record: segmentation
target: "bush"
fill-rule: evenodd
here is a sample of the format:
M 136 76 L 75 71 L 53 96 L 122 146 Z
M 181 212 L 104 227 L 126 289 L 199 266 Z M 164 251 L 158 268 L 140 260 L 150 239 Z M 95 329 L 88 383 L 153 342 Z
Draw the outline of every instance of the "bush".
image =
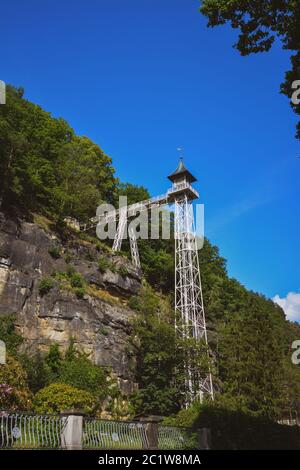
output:
M 15 316 L 13 315 L 6 315 L 0 318 L 0 340 L 4 341 L 6 346 L 7 352 L 14 356 L 17 355 L 18 348 L 23 341 L 22 336 L 18 334 L 15 330 L 15 324 L 14 326 Z
M 91 413 L 93 409 L 95 400 L 92 394 L 85 390 L 82 390 L 66 384 L 60 383 L 53 383 L 39 391 L 35 396 L 33 402 L 35 411 L 39 413 L 59 413 L 69 409 L 81 409 L 86 413 Z
M 75 351 L 75 357 L 72 357 L 63 361 L 60 368 L 58 381 L 89 392 L 101 400 L 106 397 L 107 389 L 106 373 L 102 368 L 92 363 L 88 358 L 81 354 Z
M 53 379 L 53 375 L 51 370 L 46 361 L 39 351 L 35 355 L 29 356 L 26 354 L 22 354 L 20 357 L 20 362 L 27 375 L 28 386 L 31 392 L 36 393 L 40 389 L 50 384 Z
M 108 269 L 110 268 L 110 262 L 104 257 L 100 257 L 98 261 L 98 268 L 101 273 L 103 273 Z
M 8 410 L 28 410 L 31 406 L 31 395 L 27 385 L 27 375 L 18 361 L 10 355 L 7 355 L 6 364 L 0 366 L 0 408 Z
M 212 448 L 220 450 L 226 449 L 230 450 L 281 449 L 300 449 L 300 431 L 299 427 L 283 426 L 261 415 L 257 415 L 241 407 L 232 400 L 226 402 L 226 398 L 221 397 L 214 402 L 207 402 L 202 404 L 195 402 L 192 406 L 185 410 L 181 410 L 175 418 L 166 418 L 163 424 L 176 425 L 187 427 L 191 426 L 195 429 L 206 427 L 211 429 L 212 437 Z
M 84 280 L 80 273 L 74 272 L 70 277 L 70 282 L 72 287 L 75 288 L 80 288 L 84 287 Z
M 39 292 L 41 296 L 43 296 L 47 294 L 53 288 L 54 284 L 54 282 L 52 278 L 50 277 L 45 277 L 41 279 L 39 285 Z
M 59 259 L 61 255 L 60 252 L 59 248 L 55 247 L 51 247 L 48 251 L 48 252 L 53 259 Z
M 82 299 L 84 296 L 86 292 L 86 291 L 85 287 L 78 287 L 74 289 L 74 292 L 77 297 L 77 298 Z
M 64 289 L 71 290 L 75 293 L 78 298 L 82 298 L 85 294 L 86 290 L 86 282 L 83 277 L 80 273 L 76 272 L 74 266 L 69 265 L 66 272 L 55 272 L 52 274 L 55 279 L 61 281 L 60 288 Z

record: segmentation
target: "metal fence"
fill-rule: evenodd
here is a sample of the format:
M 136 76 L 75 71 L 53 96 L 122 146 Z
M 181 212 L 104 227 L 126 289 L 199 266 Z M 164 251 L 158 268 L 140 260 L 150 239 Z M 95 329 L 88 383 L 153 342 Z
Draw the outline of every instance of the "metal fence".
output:
M 43 448 L 48 449 L 55 449 L 64 448 L 63 430 L 66 424 L 66 417 L 55 415 L 47 415 L 23 413 L 16 413 L 2 412 L 0 415 L 0 448 L 21 449 L 39 449 Z
M 162 450 L 177 450 L 186 449 L 190 438 L 190 433 L 188 429 L 179 427 L 169 426 L 158 424 L 158 448 Z
M 22 412 L 4 412 L 0 413 L 0 449 L 97 449 L 101 450 L 128 449 L 154 449 L 177 450 L 190 448 L 191 442 L 191 429 L 163 425 L 156 422 L 148 422 L 144 421 L 136 422 L 104 420 L 71 414 L 65 415 L 38 414 Z
M 143 449 L 148 448 L 148 439 L 146 429 L 146 423 L 129 422 L 113 421 L 88 418 L 84 420 L 83 429 L 83 448 L 88 449 Z

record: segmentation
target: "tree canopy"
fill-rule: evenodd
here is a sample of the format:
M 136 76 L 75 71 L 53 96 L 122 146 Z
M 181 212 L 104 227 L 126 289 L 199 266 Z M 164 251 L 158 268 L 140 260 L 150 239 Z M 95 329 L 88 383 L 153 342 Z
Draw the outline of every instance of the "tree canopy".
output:
M 114 176 L 114 171 L 111 160 L 99 147 L 86 137 L 77 136 L 67 122 L 60 118 L 54 118 L 40 107 L 26 100 L 23 96 L 23 89 L 17 89 L 11 86 L 7 86 L 7 104 L 0 107 L 0 207 L 14 205 L 21 206 L 26 210 L 32 210 L 45 212 L 58 219 L 62 219 L 67 216 L 75 217 L 83 221 L 95 215 L 97 206 L 103 201 L 112 202 L 117 181 Z
M 292 87 L 293 82 L 300 79 L 300 5 L 299 0 L 202 0 L 200 10 L 208 19 L 208 26 L 213 27 L 224 24 L 228 22 L 235 29 L 239 30 L 238 42 L 234 45 L 242 55 L 247 55 L 253 53 L 269 51 L 277 38 L 280 40 L 284 49 L 291 51 L 291 70 L 286 73 L 285 80 L 281 87 L 281 91 L 289 97 L 291 97 L 294 91 Z M 297 114 L 300 114 L 300 107 L 292 103 L 293 108 Z M 300 123 L 298 123 L 297 130 L 297 137 L 300 138 Z

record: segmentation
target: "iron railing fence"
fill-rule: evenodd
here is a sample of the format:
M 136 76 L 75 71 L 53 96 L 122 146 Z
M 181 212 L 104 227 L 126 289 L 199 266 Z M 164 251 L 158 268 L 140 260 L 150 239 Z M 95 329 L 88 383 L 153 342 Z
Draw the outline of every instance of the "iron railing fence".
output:
M 147 423 L 134 422 L 116 421 L 105 420 L 93 418 L 85 418 L 83 426 L 83 448 L 88 449 L 143 449 L 148 448 L 148 439 L 146 429 Z
M 67 417 L 59 415 L 49 415 L 20 412 L 0 412 L 0 448 L 13 449 L 60 449 L 64 448 L 64 437 L 63 432 L 66 425 Z
M 182 450 L 187 449 L 191 441 L 194 437 L 192 434 L 190 429 L 182 427 L 169 426 L 161 424 L 158 424 L 158 449 L 163 450 Z
M 66 430 L 69 425 L 68 415 L 40 414 L 28 412 L 17 412 L 1 411 L 0 416 L 0 449 L 62 449 L 69 448 L 66 442 Z M 135 422 L 106 420 L 88 417 L 84 417 L 81 427 L 81 448 L 86 449 L 101 449 L 105 450 L 124 449 L 150 449 L 150 433 L 153 440 L 153 429 L 147 421 Z M 165 425 L 155 423 L 156 448 L 163 450 L 175 450 L 186 449 L 191 446 L 191 429 Z

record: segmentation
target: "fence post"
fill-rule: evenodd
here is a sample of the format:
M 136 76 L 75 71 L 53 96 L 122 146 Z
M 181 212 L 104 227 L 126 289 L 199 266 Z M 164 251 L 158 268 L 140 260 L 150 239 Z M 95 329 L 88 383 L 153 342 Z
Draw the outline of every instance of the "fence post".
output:
M 61 439 L 62 447 L 67 450 L 82 450 L 83 432 L 83 413 L 79 411 L 68 410 L 62 414 L 65 415 L 65 424 L 62 432 Z
M 145 443 L 145 449 L 154 450 L 158 450 L 158 444 L 159 446 L 158 437 L 158 424 L 161 420 L 162 422 L 162 417 L 158 416 L 149 415 L 144 417 L 143 416 L 139 417 L 139 421 L 142 422 L 146 422 L 146 427 L 147 443 Z
M 207 450 L 211 449 L 211 430 L 208 428 L 202 428 L 198 429 L 198 449 L 201 450 Z

